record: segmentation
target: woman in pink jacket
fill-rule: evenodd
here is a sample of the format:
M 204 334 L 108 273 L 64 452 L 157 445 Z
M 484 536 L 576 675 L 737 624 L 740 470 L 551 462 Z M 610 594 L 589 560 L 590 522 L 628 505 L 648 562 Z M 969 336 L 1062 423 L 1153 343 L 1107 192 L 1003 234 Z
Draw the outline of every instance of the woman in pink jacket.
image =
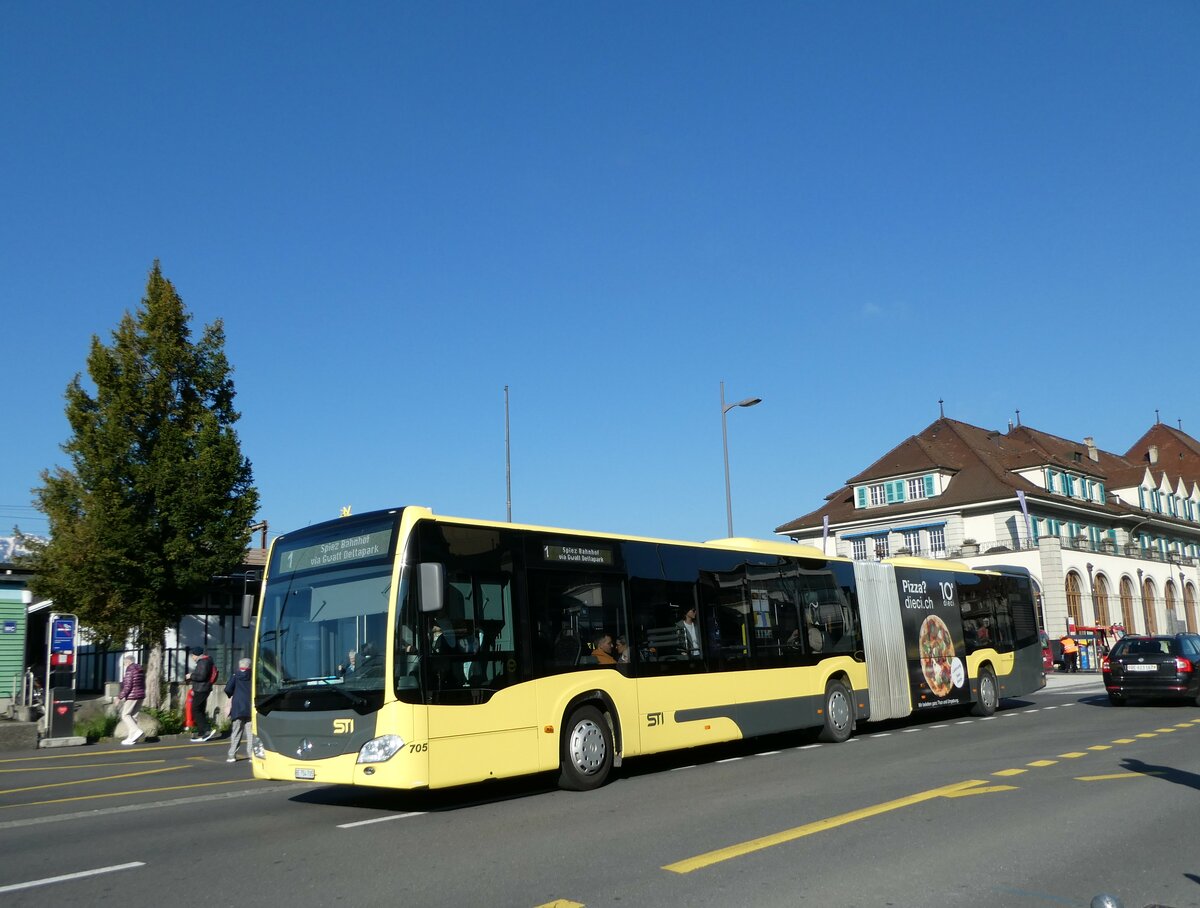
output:
M 126 654 L 123 660 L 125 668 L 121 687 L 118 699 L 120 703 L 118 730 L 124 724 L 129 732 L 120 744 L 127 746 L 135 744 L 144 734 L 137 720 L 137 716 L 145 696 L 145 677 L 143 668 L 136 661 L 134 655 Z

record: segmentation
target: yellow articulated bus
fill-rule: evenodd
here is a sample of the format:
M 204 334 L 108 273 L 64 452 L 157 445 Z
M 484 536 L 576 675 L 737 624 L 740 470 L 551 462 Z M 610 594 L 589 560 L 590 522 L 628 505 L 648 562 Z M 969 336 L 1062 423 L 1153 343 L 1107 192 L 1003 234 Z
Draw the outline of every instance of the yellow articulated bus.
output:
M 972 571 L 956 563 L 901 558 L 873 564 L 828 557 L 816 549 L 787 543 L 737 539 L 691 543 L 437 516 L 424 508 L 408 507 L 331 521 L 281 536 L 272 543 L 258 619 L 254 682 L 254 776 L 407 790 L 436 788 L 553 770 L 565 789 L 598 788 L 626 758 L 801 728 L 819 728 L 823 741 L 846 741 L 858 720 L 898 718 L 926 708 L 967 707 L 989 716 L 1003 697 L 1025 694 L 1046 684 L 1030 578 L 1022 570 Z

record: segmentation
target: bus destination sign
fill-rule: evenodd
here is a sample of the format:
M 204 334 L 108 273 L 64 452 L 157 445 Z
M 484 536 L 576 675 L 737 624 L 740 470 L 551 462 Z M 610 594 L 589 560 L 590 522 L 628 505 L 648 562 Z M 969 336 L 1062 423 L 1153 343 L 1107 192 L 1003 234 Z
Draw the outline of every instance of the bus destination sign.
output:
M 357 561 L 383 557 L 387 555 L 393 530 L 389 527 L 381 530 L 368 531 L 349 536 L 300 547 L 280 554 L 278 565 L 279 569 L 287 572 L 308 570 L 319 567 L 335 566 Z
M 614 553 L 612 547 L 595 545 L 577 544 L 547 544 L 543 546 L 544 557 L 547 562 L 560 563 L 610 565 L 614 564 Z

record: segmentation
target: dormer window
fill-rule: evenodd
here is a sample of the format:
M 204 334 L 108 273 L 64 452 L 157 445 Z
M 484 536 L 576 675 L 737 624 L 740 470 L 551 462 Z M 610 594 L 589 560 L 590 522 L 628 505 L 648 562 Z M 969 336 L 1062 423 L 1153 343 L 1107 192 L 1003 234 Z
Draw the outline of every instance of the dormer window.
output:
M 908 501 L 921 500 L 933 497 L 938 494 L 938 488 L 934 473 L 922 476 L 891 480 L 856 486 L 854 490 L 855 507 L 862 509 L 902 503 Z

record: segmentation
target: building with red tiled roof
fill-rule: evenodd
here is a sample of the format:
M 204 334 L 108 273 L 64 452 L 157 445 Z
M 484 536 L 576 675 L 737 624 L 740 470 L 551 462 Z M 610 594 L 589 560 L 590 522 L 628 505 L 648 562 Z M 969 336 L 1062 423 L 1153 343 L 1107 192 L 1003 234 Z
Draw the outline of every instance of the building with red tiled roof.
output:
M 851 478 L 819 508 L 778 527 L 775 532 L 828 552 L 861 560 L 913 556 L 957 559 L 978 568 L 1001 563 L 1029 568 L 1041 595 L 1042 620 L 1051 637 L 1065 632 L 1070 620 L 1076 626 L 1121 625 L 1133 632 L 1196 631 L 1200 554 L 1200 442 L 1178 429 L 1157 422 L 1122 455 L 1102 450 L 1090 436 L 1078 442 L 1018 424 L 1001 433 L 943 417 L 905 440 Z

